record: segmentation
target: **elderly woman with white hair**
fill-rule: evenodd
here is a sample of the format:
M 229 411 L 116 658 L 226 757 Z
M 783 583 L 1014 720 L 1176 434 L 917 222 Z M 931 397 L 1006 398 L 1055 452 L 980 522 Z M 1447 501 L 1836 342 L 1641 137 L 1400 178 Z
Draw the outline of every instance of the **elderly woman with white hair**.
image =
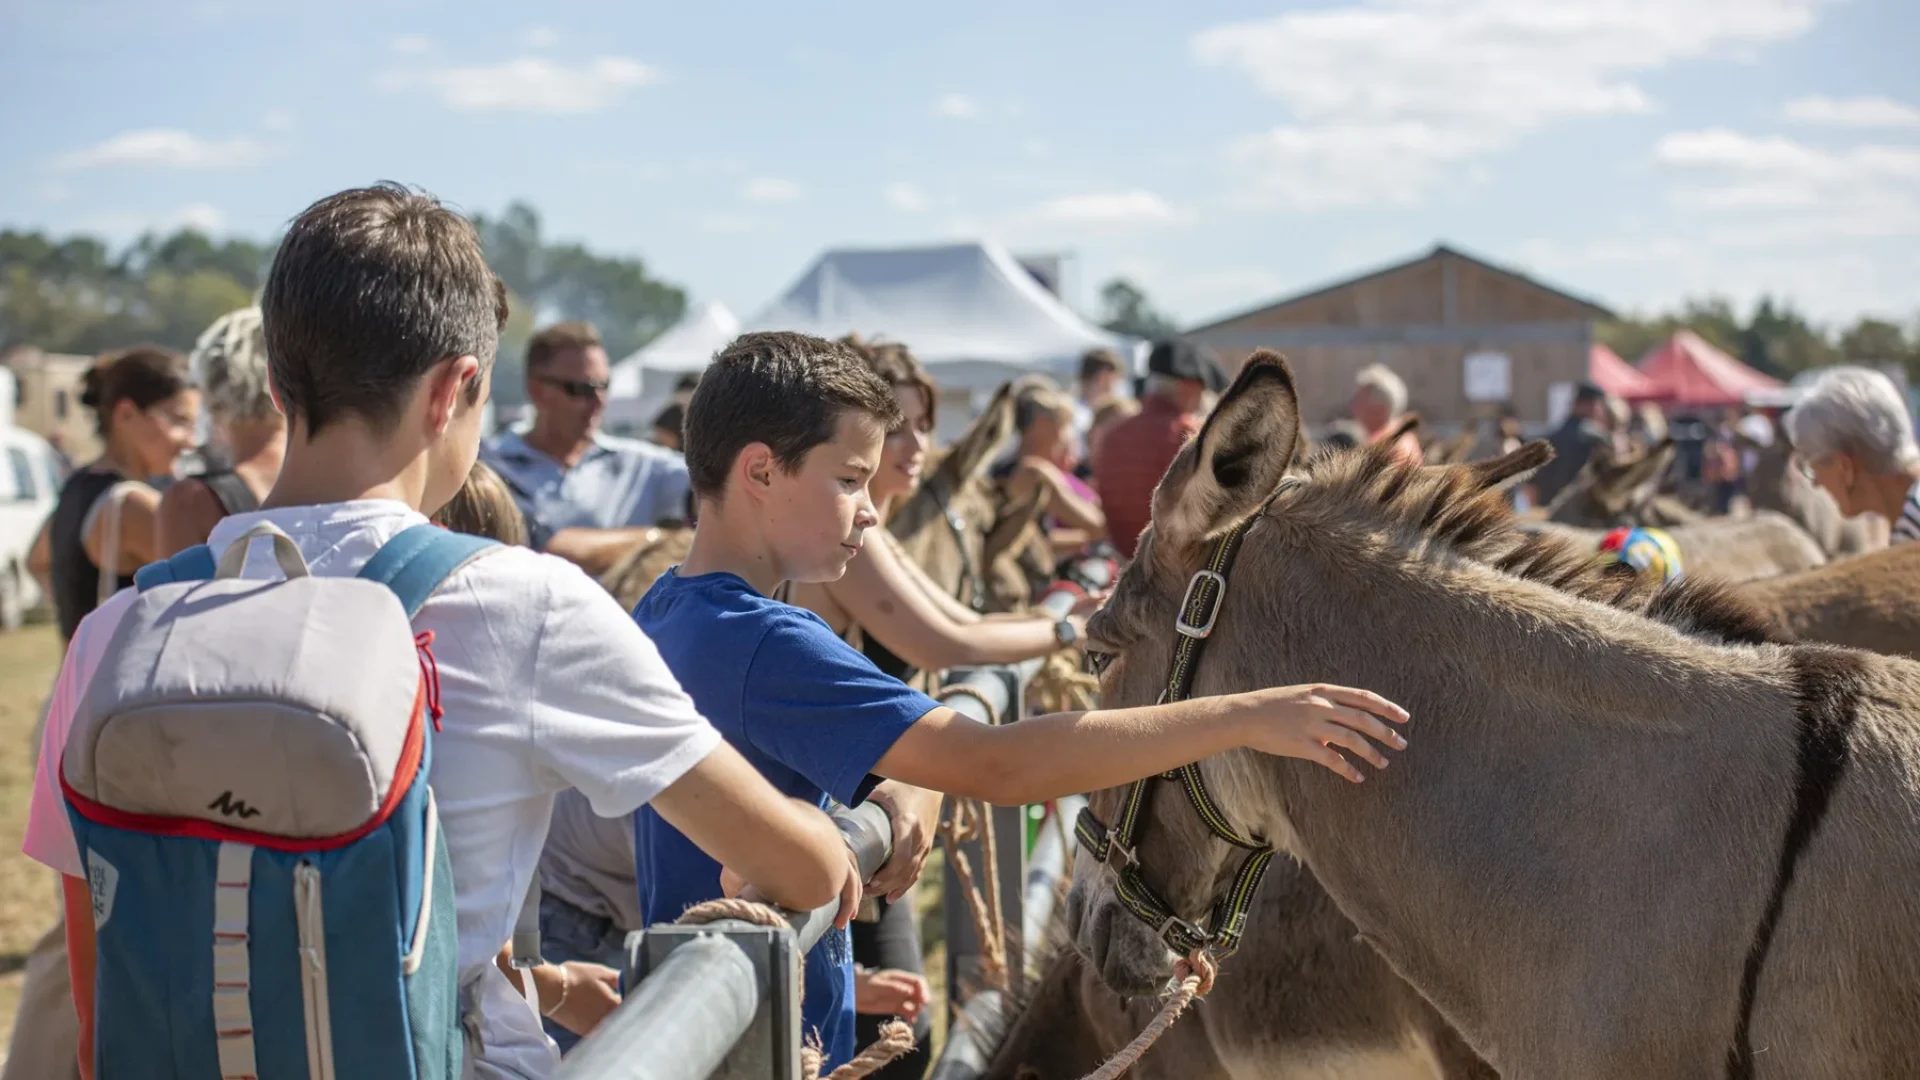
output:
M 1892 380 L 1880 372 L 1858 367 L 1838 367 L 1824 374 L 1783 419 L 1802 474 L 1832 495 L 1842 512 L 1849 517 L 1876 511 L 1892 523 L 1891 542 L 1898 544 L 1920 538 L 1920 455 L 1907 402 Z
M 205 541 L 215 524 L 225 516 L 256 510 L 279 476 L 286 439 L 285 421 L 275 406 L 269 390 L 262 313 L 256 306 L 222 315 L 201 335 L 189 359 L 212 422 L 214 442 L 221 463 L 200 476 L 181 480 L 168 488 L 158 507 L 158 540 L 162 558 Z
M 1372 364 L 1358 373 L 1350 407 L 1353 419 L 1364 429 L 1368 443 L 1381 441 L 1404 415 L 1408 404 L 1408 391 L 1403 379 L 1384 364 Z M 1401 434 L 1394 443 L 1392 454 L 1404 464 L 1417 466 L 1424 463 L 1424 455 L 1418 438 L 1411 430 Z

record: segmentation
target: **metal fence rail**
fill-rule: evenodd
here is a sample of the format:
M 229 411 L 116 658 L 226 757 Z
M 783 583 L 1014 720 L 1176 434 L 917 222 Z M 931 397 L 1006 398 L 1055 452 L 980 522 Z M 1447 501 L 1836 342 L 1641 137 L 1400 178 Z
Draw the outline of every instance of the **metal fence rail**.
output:
M 798 1080 L 800 959 L 831 928 L 838 900 L 808 912 L 787 912 L 789 928 L 775 930 L 729 919 L 696 927 L 659 926 L 628 936 L 627 997 L 567 1058 L 556 1076 L 568 1080 L 705 1080 L 710 1077 L 744 1080 Z M 879 806 L 870 803 L 834 814 L 866 877 L 876 873 L 891 854 L 891 823 Z
M 775 929 L 729 920 L 694 927 L 656 926 L 627 938 L 626 1000 L 565 1058 L 556 1077 L 566 1080 L 799 1080 L 801 957 L 827 932 L 837 911 L 837 901 L 810 912 L 786 912 L 789 928 Z M 1023 807 L 994 807 L 1002 909 L 1006 923 L 1024 931 L 1008 944 L 1008 964 L 1025 964 L 1023 945 L 1037 941 L 1049 923 L 1068 848 L 1051 832 L 1037 840 L 1034 866 L 1027 866 Z M 953 671 L 943 686 L 965 686 L 971 693 L 950 696 L 947 706 L 980 722 L 1018 720 L 1025 686 L 1042 661 Z M 1000 1029 L 1001 994 L 988 990 L 968 999 L 931 1076 L 936 1080 L 966 1080 L 979 1074 L 994 1049 L 980 1037 Z M 949 1001 L 959 1001 L 958 989 L 977 984 L 980 943 L 950 866 L 945 887 Z M 884 812 L 871 803 L 833 815 L 857 856 L 862 875 L 871 877 L 890 857 L 891 825 Z M 1078 598 L 1057 591 L 1038 606 L 1056 618 L 1065 617 Z M 980 844 L 974 840 L 969 855 L 980 866 Z M 1054 812 L 1070 815 L 1069 800 L 1061 800 Z

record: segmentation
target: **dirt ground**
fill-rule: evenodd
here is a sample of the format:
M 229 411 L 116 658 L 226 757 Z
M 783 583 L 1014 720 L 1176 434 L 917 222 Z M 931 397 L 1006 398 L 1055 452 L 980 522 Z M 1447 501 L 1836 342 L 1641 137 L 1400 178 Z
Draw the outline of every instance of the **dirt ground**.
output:
M 31 740 L 39 709 L 57 671 L 61 649 L 55 627 L 44 623 L 13 632 L 0 632 L 0 1045 L 10 1044 L 27 952 L 56 916 L 55 892 L 51 872 L 27 859 L 20 851 L 30 798 L 33 767 Z

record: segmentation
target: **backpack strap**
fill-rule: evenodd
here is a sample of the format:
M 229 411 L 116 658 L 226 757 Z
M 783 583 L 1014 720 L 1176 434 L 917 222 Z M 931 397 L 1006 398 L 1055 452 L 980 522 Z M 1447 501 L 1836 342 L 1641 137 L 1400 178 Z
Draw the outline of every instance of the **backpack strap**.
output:
M 168 559 L 157 561 L 141 568 L 134 575 L 136 589 L 144 591 L 156 586 L 181 582 L 209 580 L 215 576 L 216 564 L 210 548 L 203 544 L 187 548 Z
M 478 556 L 501 545 L 490 539 L 450 531 L 433 524 L 423 524 L 408 528 L 387 542 L 362 568 L 357 576 L 388 586 L 400 599 L 410 619 L 414 618 L 429 597 L 450 576 Z

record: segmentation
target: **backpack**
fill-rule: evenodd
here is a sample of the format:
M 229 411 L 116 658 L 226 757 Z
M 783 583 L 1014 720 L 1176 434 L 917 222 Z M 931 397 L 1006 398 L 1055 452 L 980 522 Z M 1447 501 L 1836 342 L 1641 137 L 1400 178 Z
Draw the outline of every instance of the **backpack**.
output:
M 204 545 L 140 570 L 128 609 L 76 712 L 61 765 L 61 782 L 89 883 L 97 942 L 95 1074 L 103 1079 L 456 1080 L 464 1052 L 451 869 L 428 780 L 440 707 L 430 634 L 414 635 L 410 621 L 439 584 L 495 543 L 424 524 L 402 532 L 377 552 L 356 577 L 311 577 L 298 547 L 274 526 L 262 523 L 215 557 Z M 265 537 L 286 578 L 270 580 L 240 578 L 251 541 Z

